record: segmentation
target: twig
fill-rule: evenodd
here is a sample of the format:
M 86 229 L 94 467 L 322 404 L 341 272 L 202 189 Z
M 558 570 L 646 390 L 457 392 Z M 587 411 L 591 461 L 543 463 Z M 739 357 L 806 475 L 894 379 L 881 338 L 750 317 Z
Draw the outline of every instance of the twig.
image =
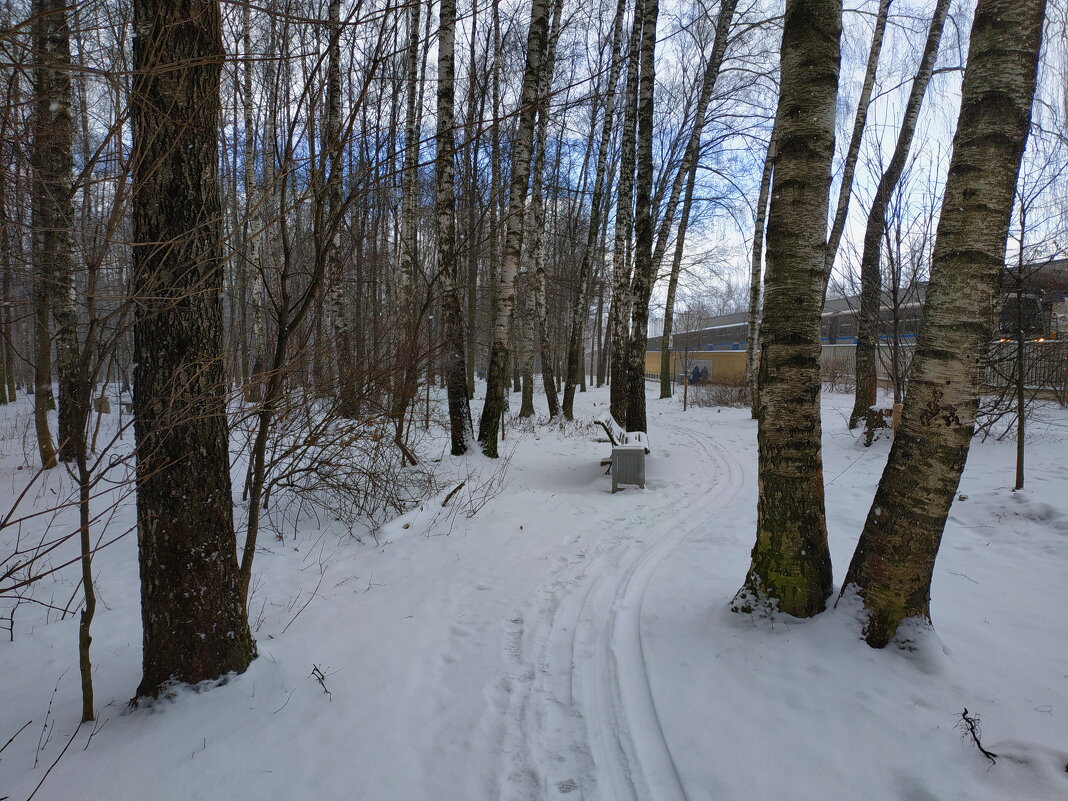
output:
M 24 730 L 30 725 L 32 724 L 32 720 L 25 724 L 13 735 L 9 739 L 4 745 L 3 747 L 0 747 L 0 752 L 6 749 L 17 737 Z
M 449 492 L 442 502 L 441 506 L 445 507 L 449 502 L 466 484 L 466 480 L 459 483 L 454 489 Z
M 34 768 L 36 768 L 39 760 L 39 754 L 43 747 L 47 742 L 45 739 L 45 735 L 48 728 L 48 720 L 50 716 L 52 706 L 55 696 L 58 691 L 58 687 L 67 670 L 64 670 L 57 680 L 56 685 L 50 698 L 46 712 L 38 745 L 37 752 L 35 756 Z
M 291 690 L 286 699 L 284 703 L 277 709 L 272 714 L 276 714 L 282 710 L 288 703 L 294 692 L 295 692 L 295 687 L 294 690 Z
M 54 761 L 45 772 L 37 786 L 26 801 L 31 801 L 45 781 L 53 768 L 57 765 L 73 742 L 77 734 L 77 727 L 68 740 L 63 749 Z
M 962 722 L 966 729 L 966 735 L 970 735 L 974 743 L 978 749 L 990 762 L 992 766 L 996 763 L 997 755 L 984 748 L 980 740 L 981 730 L 979 726 L 980 721 L 978 715 L 970 716 L 966 707 L 962 713 Z
M 317 665 L 313 664 L 313 670 L 310 676 L 315 677 L 318 682 L 332 702 L 332 693 L 326 688 L 325 681 L 326 676 Z
M 322 572 L 314 590 L 310 594 L 308 599 L 300 608 L 291 620 L 286 624 L 281 633 L 284 634 L 311 602 L 317 595 L 319 589 L 325 575 L 325 571 Z
M 103 729 L 111 718 L 106 718 L 98 727 L 95 722 L 84 747 L 82 752 L 87 751 L 93 737 Z
M 365 593 L 370 591 L 374 587 L 383 587 L 387 585 L 377 583 L 373 583 L 373 571 L 371 571 L 368 582 L 367 586 L 364 591 Z

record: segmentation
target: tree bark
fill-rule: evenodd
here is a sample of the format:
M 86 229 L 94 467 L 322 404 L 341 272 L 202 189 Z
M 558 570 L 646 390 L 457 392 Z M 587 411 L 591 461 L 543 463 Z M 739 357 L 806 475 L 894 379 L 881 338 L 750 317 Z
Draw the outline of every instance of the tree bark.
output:
M 442 0 L 439 13 L 436 154 L 437 187 L 436 191 L 438 250 L 439 265 L 444 287 L 442 301 L 445 331 L 444 355 L 451 438 L 451 453 L 456 456 L 465 453 L 471 420 L 467 384 L 462 303 L 455 227 L 456 207 L 454 180 L 455 145 L 453 132 L 455 97 L 455 41 L 456 7 L 455 0 Z
M 533 275 L 534 311 L 538 334 L 538 350 L 542 371 L 543 388 L 546 396 L 549 418 L 555 418 L 559 413 L 559 405 L 555 373 L 554 374 L 550 332 L 546 311 L 545 288 L 546 278 L 544 266 L 545 259 L 544 246 L 544 237 L 541 230 L 544 218 L 544 202 L 538 193 L 532 201 L 532 213 L 534 217 L 533 235 L 536 243 L 532 249 Z
M 342 197 L 342 158 L 344 150 L 341 119 L 341 0 L 330 0 L 328 7 L 326 85 L 326 109 L 322 132 L 323 142 L 322 162 L 325 179 L 325 200 L 319 222 L 319 231 L 326 254 L 329 313 L 336 364 L 338 414 L 354 420 L 359 414 L 362 389 L 357 365 L 352 357 L 353 350 L 350 320 L 351 300 L 347 291 L 347 273 L 341 250 L 341 237 L 343 210 Z
M 975 422 L 982 371 L 981 365 L 994 330 L 1002 296 L 1001 281 L 1015 185 L 1029 129 L 1045 4 L 1044 0 L 1022 3 L 1011 0 L 979 0 L 972 28 L 959 117 L 933 256 L 924 312 L 902 415 L 885 469 L 843 586 L 856 588 L 868 613 L 865 636 L 872 647 L 884 647 L 894 636 L 902 620 L 915 617 L 930 620 L 929 598 L 932 574 L 944 526 L 964 468 Z
M 137 509 L 144 640 L 143 675 L 137 696 L 156 696 L 169 681 L 198 682 L 245 670 L 256 653 L 238 583 L 229 461 L 222 337 L 222 215 L 218 174 L 219 79 L 223 58 L 220 11 L 216 0 L 134 0 L 134 71 L 131 104 L 133 136 L 134 219 L 135 375 L 134 397 L 137 464 Z
M 515 303 L 515 281 L 521 257 L 525 209 L 529 191 L 530 165 L 536 114 L 540 86 L 549 86 L 550 80 L 544 76 L 552 71 L 547 52 L 547 38 L 552 5 L 557 4 L 562 0 L 533 0 L 528 37 L 526 61 L 517 132 L 514 139 L 506 236 L 497 291 L 497 305 L 493 331 L 485 401 L 481 415 L 478 439 L 486 456 L 496 459 L 498 432 L 505 411 L 513 308 Z
M 72 167 L 71 72 L 70 38 L 65 5 L 57 0 L 35 0 L 33 38 L 36 62 L 34 72 L 33 140 L 31 148 L 34 324 L 35 346 L 35 380 L 34 417 L 42 468 L 55 467 L 58 458 L 65 461 L 74 458 L 70 429 L 78 418 L 71 391 L 77 364 L 77 346 L 72 291 L 72 238 L 73 216 L 71 171 Z M 57 365 L 60 379 L 59 450 L 54 450 L 47 419 L 48 410 L 55 408 L 52 390 L 52 342 L 49 321 L 50 311 L 55 316 L 57 327 Z
M 420 109 L 419 105 L 420 93 L 419 84 L 421 55 L 420 38 L 420 23 L 422 0 L 410 4 L 408 19 L 408 46 L 406 71 L 405 143 L 404 150 L 400 231 L 400 270 L 398 292 L 398 328 L 395 339 L 394 388 L 391 413 L 395 427 L 395 439 L 402 452 L 409 452 L 404 443 L 405 418 L 408 407 L 415 395 L 418 376 L 417 344 L 420 340 L 420 318 L 415 308 L 414 280 L 417 255 L 417 228 Z
M 610 390 L 610 413 L 620 425 L 626 427 L 627 403 L 627 372 L 624 366 L 625 346 L 632 309 L 630 255 L 633 234 L 634 206 L 634 184 L 636 164 L 637 104 L 639 73 L 639 55 L 644 17 L 640 0 L 637 1 L 628 48 L 628 62 L 624 95 L 624 119 L 621 133 L 620 164 L 617 190 L 612 275 L 612 298 L 609 310 L 609 338 L 611 369 L 609 378 Z
M 653 143 L 656 29 L 660 0 L 636 0 L 644 18 L 642 27 L 637 117 L 638 123 L 636 156 L 635 247 L 634 271 L 630 293 L 632 304 L 629 336 L 626 342 L 623 369 L 626 374 L 627 394 L 626 426 L 628 430 L 647 431 L 644 357 L 647 339 L 649 304 L 653 283 L 655 279 L 653 262 L 654 220 L 652 196 L 653 174 Z
M 925 45 L 906 105 L 897 142 L 888 167 L 881 177 L 867 219 L 862 249 L 860 306 L 858 313 L 858 332 L 855 359 L 856 382 L 854 406 L 849 419 L 849 429 L 853 428 L 866 417 L 871 406 L 876 403 L 879 319 L 882 302 L 881 267 L 882 241 L 888 206 L 905 167 L 926 89 L 934 70 L 939 44 L 951 0 L 939 0 L 930 24 Z
M 749 611 L 770 605 L 792 616 L 809 617 L 823 610 L 833 585 L 826 530 L 821 450 L 820 399 L 820 330 L 827 224 L 840 56 L 841 4 L 832 0 L 787 0 L 780 57 L 781 87 L 775 126 L 776 156 L 767 232 L 767 265 L 760 362 L 760 401 L 758 423 L 759 498 L 756 540 L 747 577 L 732 606 L 736 611 Z
M 751 397 L 751 419 L 758 419 L 760 402 L 758 365 L 757 360 L 760 338 L 760 314 L 762 295 L 762 285 L 766 216 L 775 160 L 775 132 L 773 128 L 765 158 L 755 212 L 754 229 L 750 270 L 750 282 L 747 329 L 746 373 Z

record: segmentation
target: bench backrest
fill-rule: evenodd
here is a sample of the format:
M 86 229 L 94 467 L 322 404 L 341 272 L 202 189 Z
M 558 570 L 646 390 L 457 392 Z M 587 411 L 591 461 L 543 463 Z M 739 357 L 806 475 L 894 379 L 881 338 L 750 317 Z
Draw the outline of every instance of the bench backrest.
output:
M 615 420 L 611 413 L 606 412 L 604 416 L 597 420 L 607 434 L 610 441 L 615 447 L 626 443 L 627 437 L 627 433 Z
M 645 432 L 625 431 L 616 421 L 610 412 L 606 412 L 603 416 L 596 421 L 605 431 L 612 445 L 618 447 L 626 445 L 641 446 L 648 455 L 650 451 L 648 445 L 648 438 Z

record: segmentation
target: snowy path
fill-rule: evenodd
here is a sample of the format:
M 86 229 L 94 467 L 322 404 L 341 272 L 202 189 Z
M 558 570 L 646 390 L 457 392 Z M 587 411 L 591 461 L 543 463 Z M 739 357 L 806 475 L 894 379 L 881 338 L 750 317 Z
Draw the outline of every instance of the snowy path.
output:
M 685 801 L 688 797 L 659 717 L 644 650 L 642 611 L 647 590 L 665 556 L 695 533 L 703 533 L 716 512 L 732 502 L 742 485 L 743 471 L 739 461 L 701 432 L 683 424 L 659 428 L 661 452 L 697 447 L 696 472 L 675 479 L 697 484 L 664 483 L 649 495 L 646 507 L 634 518 L 619 516 L 609 519 L 603 529 L 575 535 L 538 592 L 538 602 L 516 612 L 506 643 L 512 669 L 502 683 L 497 711 L 522 723 L 504 733 L 512 739 L 503 749 L 507 757 L 500 774 L 500 799 L 552 798 L 581 789 L 580 799 Z
M 727 611 L 749 562 L 756 508 L 755 424 L 744 409 L 690 408 L 649 397 L 648 489 L 613 493 L 597 462 L 608 450 L 589 420 L 604 412 L 607 390 L 580 395 L 579 423 L 510 429 L 501 461 L 471 455 L 439 462 L 443 492 L 358 542 L 328 518 L 310 518 L 259 554 L 252 615 L 260 656 L 246 673 L 205 692 L 181 688 L 168 701 L 131 711 L 125 705 L 141 675 L 136 539 L 122 539 L 95 559 L 100 605 L 92 649 L 100 729 L 78 728 L 77 620 L 36 608 L 19 608 L 14 642 L 0 642 L 0 744 L 33 721 L 0 755 L 0 796 L 24 801 L 51 768 L 34 801 L 265 801 L 312 798 L 331 801 L 729 801 L 787 795 L 800 801 L 863 797 L 872 801 L 1047 801 L 1068 798 L 1068 688 L 1063 645 L 1063 610 L 1068 604 L 1068 507 L 1065 503 L 1064 434 L 1052 429 L 1030 444 L 1028 490 L 1011 493 L 1013 443 L 976 443 L 946 530 L 931 592 L 937 632 L 913 630 L 911 649 L 874 652 L 860 640 L 856 609 L 836 608 L 811 620 L 757 620 Z M 889 447 L 885 439 L 866 450 L 843 425 L 852 398 L 824 398 L 824 450 L 829 536 L 837 578 L 848 563 Z M 15 494 L 27 479 L 20 443 L 33 411 L 26 403 L 0 410 L 1 477 Z M 982 716 L 984 743 L 1003 757 L 994 768 L 954 728 L 964 707 Z M 42 586 L 42 599 L 71 597 L 77 567 Z M 117 509 L 114 527 L 132 526 L 133 507 Z M 1051 424 L 1066 426 L 1068 410 L 1048 409 Z M 57 474 L 41 493 L 63 492 L 65 477 Z M 463 481 L 465 488 L 443 508 L 442 498 Z

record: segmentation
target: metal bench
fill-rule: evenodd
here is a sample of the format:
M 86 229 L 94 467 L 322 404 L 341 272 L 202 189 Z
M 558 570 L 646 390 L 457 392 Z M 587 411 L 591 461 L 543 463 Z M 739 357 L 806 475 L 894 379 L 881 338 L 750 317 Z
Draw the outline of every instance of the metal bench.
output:
M 641 431 L 626 431 L 617 423 L 609 412 L 596 421 L 605 431 L 612 446 L 612 456 L 601 461 L 602 466 L 608 465 L 612 480 L 612 492 L 615 493 L 621 484 L 635 484 L 641 488 L 645 489 L 645 457 L 650 451 L 648 445 L 648 435 Z

